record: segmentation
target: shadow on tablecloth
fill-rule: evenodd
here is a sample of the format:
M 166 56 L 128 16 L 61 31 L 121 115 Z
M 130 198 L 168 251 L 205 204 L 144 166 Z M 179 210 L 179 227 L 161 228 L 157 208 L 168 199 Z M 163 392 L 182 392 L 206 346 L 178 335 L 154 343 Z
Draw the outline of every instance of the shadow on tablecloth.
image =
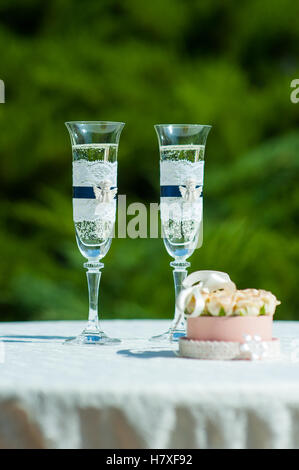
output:
M 127 357 L 131 357 L 143 359 L 162 358 L 175 358 L 176 356 L 174 351 L 172 350 L 167 350 L 163 349 L 159 350 L 148 350 L 128 349 L 125 349 L 117 351 L 117 354 L 122 355 Z

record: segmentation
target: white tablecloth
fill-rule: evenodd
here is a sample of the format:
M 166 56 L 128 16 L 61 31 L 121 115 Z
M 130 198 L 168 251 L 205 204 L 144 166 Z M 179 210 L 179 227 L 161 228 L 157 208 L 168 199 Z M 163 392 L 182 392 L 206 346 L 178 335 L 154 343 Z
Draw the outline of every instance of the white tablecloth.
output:
M 81 347 L 62 345 L 63 339 L 81 331 L 84 322 L 28 322 L 24 323 L 0 323 L 0 339 L 5 345 L 5 360 L 0 365 L 0 447 L 5 448 L 299 448 L 299 362 L 293 362 L 286 356 L 276 362 L 222 361 L 203 361 L 179 358 L 171 349 L 159 349 L 146 340 L 125 339 L 119 346 Z M 147 337 L 163 331 L 169 323 L 165 321 L 108 321 L 101 323 L 109 335 L 126 337 Z M 281 337 L 285 348 L 293 337 L 299 337 L 299 322 L 277 322 L 274 327 L 275 336 Z

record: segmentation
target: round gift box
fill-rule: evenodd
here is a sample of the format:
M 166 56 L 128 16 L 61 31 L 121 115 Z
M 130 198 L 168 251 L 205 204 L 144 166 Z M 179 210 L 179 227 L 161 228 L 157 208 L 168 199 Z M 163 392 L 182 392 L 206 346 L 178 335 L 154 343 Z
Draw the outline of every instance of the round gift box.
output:
M 210 341 L 226 341 L 243 343 L 245 340 L 243 335 L 248 335 L 252 336 L 259 335 L 262 341 L 272 341 L 272 328 L 273 318 L 269 315 L 263 315 L 265 316 L 251 317 L 236 316 L 220 317 L 212 317 L 206 316 L 191 318 L 187 318 L 187 337 L 189 340 Z

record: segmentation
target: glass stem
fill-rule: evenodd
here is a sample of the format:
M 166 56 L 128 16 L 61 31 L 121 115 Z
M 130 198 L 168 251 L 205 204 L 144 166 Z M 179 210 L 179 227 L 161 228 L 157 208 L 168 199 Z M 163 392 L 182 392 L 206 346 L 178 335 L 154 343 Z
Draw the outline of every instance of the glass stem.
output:
M 83 265 L 87 270 L 87 277 L 89 297 L 89 310 L 88 323 L 85 329 L 85 332 L 99 332 L 98 307 L 98 299 L 99 287 L 101 275 L 101 270 L 104 266 L 104 264 L 99 262 L 88 262 Z
M 172 262 L 171 261 L 170 266 L 174 268 L 173 273 L 175 292 L 175 311 L 174 320 L 172 326 L 173 329 L 185 329 L 185 321 L 183 317 L 180 318 L 180 314 L 176 306 L 176 300 L 178 296 L 182 289 L 182 284 L 184 280 L 188 275 L 187 268 L 189 268 L 191 264 L 186 261 L 180 261 L 176 260 Z

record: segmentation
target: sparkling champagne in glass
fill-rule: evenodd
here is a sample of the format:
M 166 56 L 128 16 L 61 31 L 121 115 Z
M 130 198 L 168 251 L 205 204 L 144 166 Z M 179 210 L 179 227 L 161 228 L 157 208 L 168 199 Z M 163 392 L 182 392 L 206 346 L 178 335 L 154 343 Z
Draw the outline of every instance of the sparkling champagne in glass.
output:
M 191 264 L 186 260 L 193 254 L 194 250 L 202 245 L 203 237 L 203 193 L 204 157 L 206 140 L 211 127 L 207 125 L 172 124 L 156 125 L 155 129 L 159 140 L 160 156 L 160 209 L 162 233 L 164 243 L 167 251 L 174 260 L 169 264 L 173 269 L 173 273 L 176 298 L 180 292 L 183 282 L 187 275 L 187 269 Z M 174 319 L 168 331 L 152 338 L 152 340 L 167 341 L 178 341 L 179 337 L 185 335 L 185 326 L 184 319 L 180 319 L 175 307 Z
M 66 122 L 70 136 L 72 148 L 73 162 L 73 216 L 78 247 L 81 253 L 88 261 L 83 265 L 87 270 L 87 277 L 89 296 L 89 311 L 88 322 L 84 330 L 77 337 L 67 340 L 67 344 L 90 345 L 98 345 L 114 343 L 121 340 L 108 337 L 100 327 L 98 317 L 98 295 L 101 272 L 104 265 L 100 260 L 105 256 L 110 247 L 113 235 L 116 216 L 117 170 L 117 157 L 119 138 L 125 123 L 99 121 Z

